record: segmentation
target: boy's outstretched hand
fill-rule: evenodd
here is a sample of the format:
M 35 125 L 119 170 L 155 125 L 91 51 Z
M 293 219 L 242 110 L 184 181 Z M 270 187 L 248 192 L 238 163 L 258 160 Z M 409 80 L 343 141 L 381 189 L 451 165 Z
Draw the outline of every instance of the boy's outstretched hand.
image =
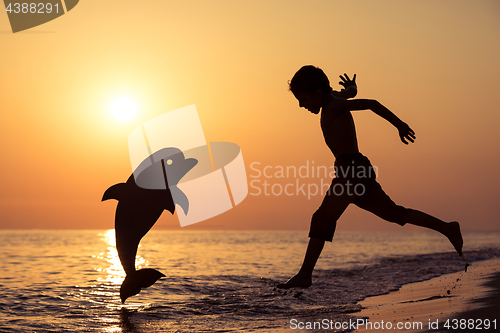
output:
M 398 129 L 400 138 L 403 143 L 407 145 L 409 143 L 405 140 L 407 140 L 413 143 L 414 142 L 416 138 L 415 133 L 406 123 L 402 122 L 401 123 L 397 128 Z
M 354 87 L 357 88 L 355 80 L 356 78 L 356 74 L 354 74 L 352 81 L 345 72 L 343 77 L 342 75 L 339 76 L 342 81 L 338 83 L 341 85 L 346 89 L 350 87 Z

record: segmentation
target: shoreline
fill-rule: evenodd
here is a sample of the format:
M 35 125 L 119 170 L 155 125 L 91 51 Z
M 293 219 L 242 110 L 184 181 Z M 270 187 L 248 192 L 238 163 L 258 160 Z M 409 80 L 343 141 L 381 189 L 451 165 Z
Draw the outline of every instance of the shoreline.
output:
M 456 325 L 460 326 L 460 320 L 464 320 L 463 325 L 467 323 L 472 324 L 472 327 L 477 326 L 477 324 L 482 323 L 482 329 L 486 329 L 485 325 L 487 321 L 492 321 L 496 319 L 496 328 L 498 329 L 500 325 L 500 272 L 496 272 L 487 277 L 482 285 L 489 289 L 483 297 L 476 298 L 471 301 L 472 304 L 477 304 L 476 308 L 462 312 L 455 316 L 453 319 L 457 319 Z M 469 328 L 461 329 L 459 328 L 453 332 L 464 332 L 477 331 L 478 327 L 475 329 Z M 427 332 L 444 332 L 448 330 L 441 328 L 434 330 L 430 330 Z M 495 331 L 495 329 L 489 328 L 490 331 Z M 475 322 L 469 322 L 472 318 Z M 490 326 L 493 326 L 493 323 L 489 323 Z
M 493 332 L 493 320 L 496 320 L 496 328 L 498 329 L 500 325 L 500 258 L 497 258 L 474 262 L 462 271 L 443 275 L 424 281 L 404 285 L 398 290 L 387 294 L 369 297 L 357 304 L 364 306 L 362 310 L 354 315 L 359 318 L 366 318 L 371 323 L 371 327 L 362 327 L 353 332 L 366 332 L 370 331 L 385 332 L 393 332 L 399 323 L 405 332 L 442 332 L 449 331 L 458 332 L 475 331 L 481 327 L 484 330 Z M 490 321 L 490 329 L 486 329 L 486 318 Z M 467 322 L 471 329 L 466 328 L 461 330 L 460 325 L 464 327 Z M 448 321 L 448 329 L 442 326 Z

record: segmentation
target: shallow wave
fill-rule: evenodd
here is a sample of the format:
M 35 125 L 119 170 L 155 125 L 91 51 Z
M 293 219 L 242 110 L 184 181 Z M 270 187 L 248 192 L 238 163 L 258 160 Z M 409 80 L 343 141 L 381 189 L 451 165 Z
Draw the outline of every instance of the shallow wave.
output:
M 406 236 L 405 243 L 393 235 L 339 235 L 335 246 L 343 246 L 342 261 L 327 251 L 313 277 L 313 285 L 310 289 L 285 291 L 276 288 L 276 284 L 284 282 L 300 264 L 306 243 L 300 233 L 282 233 L 269 236 L 259 233 L 237 234 L 233 239 L 231 234 L 198 235 L 198 247 L 190 243 L 190 237 L 155 232 L 140 254 L 163 269 L 167 276 L 121 305 L 118 293 L 122 278 L 120 267 L 116 268 L 113 247 L 96 236 L 97 232 L 72 232 L 48 237 L 20 234 L 18 238 L 12 236 L 0 251 L 11 264 L 2 264 L 9 275 L 0 276 L 0 332 L 199 332 L 270 331 L 287 327 L 291 318 L 299 318 L 303 321 L 324 318 L 339 321 L 355 317 L 360 307 L 357 302 L 369 296 L 387 293 L 405 284 L 429 279 L 436 276 L 464 270 L 466 263 L 500 257 L 500 247 L 487 247 L 483 237 L 474 250 L 465 252 L 463 259 L 454 252 L 407 254 L 431 242 L 421 235 Z M 385 242 L 368 255 L 354 252 L 359 244 L 371 242 L 383 238 Z M 261 246 L 260 252 L 237 247 L 249 238 L 255 243 L 252 250 Z M 178 252 L 165 250 L 165 235 Z M 215 256 L 229 250 L 234 251 L 226 256 Z M 231 247 L 221 240 L 232 238 Z M 416 245 L 409 244 L 407 239 L 417 239 Z M 280 259 L 291 252 L 293 258 Z M 39 251 L 42 246 L 50 246 L 46 251 Z M 449 249 L 449 244 L 444 243 L 441 248 Z M 262 244 L 270 245 L 267 249 Z

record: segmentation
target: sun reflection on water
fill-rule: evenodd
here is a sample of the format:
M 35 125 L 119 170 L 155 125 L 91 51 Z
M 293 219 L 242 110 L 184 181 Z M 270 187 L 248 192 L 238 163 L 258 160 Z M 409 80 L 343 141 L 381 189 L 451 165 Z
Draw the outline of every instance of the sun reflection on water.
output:
M 100 296 L 102 304 L 108 309 L 117 310 L 136 309 L 146 306 L 143 304 L 130 302 L 125 305 L 121 304 L 118 288 L 122 283 L 126 276 L 121 264 L 116 247 L 115 236 L 115 229 L 111 229 L 99 234 L 100 240 L 106 244 L 106 251 L 92 257 L 94 257 L 101 260 L 102 264 L 94 268 L 94 270 L 101 273 L 97 280 L 100 284 L 91 294 Z M 110 317 L 106 316 L 96 319 L 106 326 L 101 331 L 104 333 L 120 333 L 137 332 L 127 322 L 127 318 L 124 319 L 123 314 L 118 319 L 114 316 Z M 136 256 L 136 268 L 139 269 L 145 266 L 149 265 L 144 258 L 140 256 Z M 111 295 L 112 301 L 108 302 Z
M 119 284 L 120 286 L 126 275 L 123 269 L 117 252 L 115 238 L 115 234 L 114 229 L 110 229 L 103 233 L 99 233 L 101 240 L 108 245 L 105 253 L 100 253 L 96 258 L 104 260 L 109 264 L 106 268 L 100 267 L 96 267 L 95 270 L 99 272 L 103 272 L 107 275 L 98 278 L 98 281 L 106 284 L 115 286 Z M 136 264 L 137 270 L 145 266 L 148 266 L 148 264 L 144 258 L 140 256 L 136 256 Z

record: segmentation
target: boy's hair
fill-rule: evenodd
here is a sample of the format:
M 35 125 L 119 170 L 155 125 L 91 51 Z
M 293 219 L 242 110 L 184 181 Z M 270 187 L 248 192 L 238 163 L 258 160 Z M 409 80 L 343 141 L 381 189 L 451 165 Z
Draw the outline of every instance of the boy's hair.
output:
M 289 90 L 293 93 L 300 91 L 310 92 L 313 93 L 320 89 L 323 91 L 323 96 L 329 95 L 332 91 L 329 80 L 325 73 L 320 68 L 310 65 L 306 65 L 301 68 L 296 72 L 291 81 L 289 81 Z

